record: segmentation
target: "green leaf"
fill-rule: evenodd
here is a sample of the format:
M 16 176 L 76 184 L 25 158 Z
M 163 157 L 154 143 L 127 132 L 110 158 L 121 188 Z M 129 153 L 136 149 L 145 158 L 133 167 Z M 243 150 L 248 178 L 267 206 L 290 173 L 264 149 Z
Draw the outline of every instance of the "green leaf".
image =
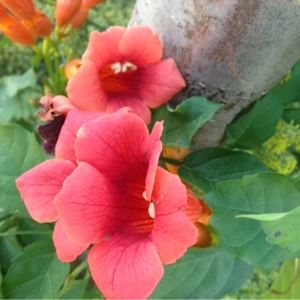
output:
M 275 214 L 247 215 L 242 215 L 238 217 L 248 218 L 259 221 L 263 230 L 267 236 L 267 241 L 272 244 L 288 249 L 290 254 L 292 255 L 300 251 L 300 206 L 286 213 Z
M 67 288 L 62 291 L 62 293 L 59 293 L 58 299 L 82 299 L 84 295 L 89 279 L 90 278 L 85 278 L 87 279 L 78 280 L 74 280 L 69 284 Z
M 294 124 L 300 124 L 300 108 L 295 108 L 293 109 L 285 109 L 282 117 L 284 121 L 285 121 L 289 123 L 292 121 L 294 121 Z
M 300 83 L 299 85 L 300 79 L 300 60 L 299 60 L 292 69 L 290 78 L 284 84 L 280 84 L 274 89 L 278 95 L 279 95 L 282 100 L 283 104 L 287 105 L 286 104 L 297 101 L 300 101 Z
M 251 111 L 241 117 L 235 122 L 227 126 L 226 132 L 228 141 L 228 147 L 232 148 L 249 149 L 254 149 L 259 147 L 266 141 L 274 134 L 276 130 L 276 126 L 281 118 L 283 111 L 283 106 L 280 98 L 276 92 L 272 91 L 267 94 L 262 100 L 256 102 L 256 103 Z
M 300 284 L 299 259 L 294 259 L 296 260 L 291 260 L 284 262 L 282 267 L 276 279 L 269 290 L 266 293 L 262 299 L 300 299 Z
M 165 146 L 176 146 L 184 148 L 189 148 L 191 143 L 192 138 L 196 131 L 204 125 L 207 121 L 211 119 L 214 114 L 222 105 L 213 103 L 202 97 L 193 97 L 184 101 L 175 108 L 174 110 L 166 105 L 160 107 L 154 115 L 150 127 L 153 127 L 154 123 L 158 121 L 164 120 L 164 129 L 162 137 L 162 141 Z
M 278 263 L 291 257 L 288 250 L 272 244 L 266 241 L 266 235 L 257 221 L 248 219 L 236 218 L 237 215 L 254 214 L 279 213 L 290 211 L 300 205 L 300 192 L 295 186 L 293 180 L 287 176 L 269 173 L 245 176 L 242 180 L 233 180 L 216 184 L 216 189 L 203 196 L 212 211 L 212 217 L 210 221 L 211 226 L 216 230 L 220 237 L 223 249 L 235 255 L 241 259 L 258 267 L 269 269 L 274 267 Z
M 0 299 L 3 299 L 3 295 L 1 285 L 2 287 L 2 277 L 3 279 L 1 269 L 1 264 L 0 266 Z
M 40 55 L 37 54 L 35 55 L 31 58 L 30 63 L 31 67 L 34 68 L 41 62 L 42 58 Z
M 10 267 L 12 263 L 12 259 L 21 254 L 22 252 L 22 248 L 18 242 L 15 235 L 11 235 L 13 236 L 0 237 L 0 261 L 2 268 L 6 273 Z
M 31 103 L 32 99 L 38 98 L 42 94 L 37 87 L 37 81 L 36 76 L 32 68 L 27 71 L 27 72 L 22 75 L 17 75 L 5 76 L 0 79 L 0 124 L 9 124 L 12 120 L 27 119 L 31 117 L 35 114 L 36 108 Z
M 3 282 L 3 292 L 5 297 L 11 299 L 47 299 L 54 298 L 62 285 L 69 271 L 69 264 L 63 263 L 57 259 L 53 245 L 49 242 L 37 242 L 25 248 L 25 252 L 16 258 L 14 259 L 14 263 L 5 276 Z
M 0 191 L 1 189 L 0 198 L 0 207 L 9 212 L 19 214 L 22 216 L 28 216 L 27 212 L 15 184 L 15 180 L 23 173 L 38 164 L 46 160 L 47 156 L 43 151 L 41 147 L 36 140 L 33 134 L 29 132 L 19 125 L 14 125 L 12 126 L 0 126 Z
M 219 298 L 228 293 L 234 293 L 241 287 L 253 272 L 253 268 L 232 255 L 228 253 L 224 252 L 217 248 L 204 249 L 194 248 L 190 248 L 187 253 L 174 264 L 170 265 L 164 267 L 165 271 L 162 279 L 153 293 L 149 298 L 156 299 L 214 299 Z
M 181 167 L 179 169 L 179 175 L 181 179 L 195 186 L 205 192 L 212 190 L 214 183 L 235 179 L 240 179 L 247 175 L 258 173 L 268 172 L 268 169 L 255 157 L 249 153 L 220 148 L 205 148 L 193 152 L 186 157 L 183 162 Z
M 3 36 L 0 42 L 0 50 L 5 47 L 5 46 L 11 42 L 7 37 Z

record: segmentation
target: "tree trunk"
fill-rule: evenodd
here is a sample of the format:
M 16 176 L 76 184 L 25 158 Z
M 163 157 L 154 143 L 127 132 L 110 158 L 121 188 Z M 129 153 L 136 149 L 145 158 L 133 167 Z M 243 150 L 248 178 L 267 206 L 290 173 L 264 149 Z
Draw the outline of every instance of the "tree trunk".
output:
M 172 57 L 176 62 L 186 81 L 187 86 L 172 102 L 176 104 L 193 95 L 202 95 L 215 102 L 225 104 L 206 125 L 196 135 L 193 142 L 193 149 L 220 145 L 224 136 L 224 132 L 226 127 L 240 111 L 259 98 L 280 81 L 300 57 L 300 7 L 297 0 L 165 0 L 151 1 L 147 0 L 137 0 L 129 26 L 140 25 L 147 25 L 159 34 L 164 46 L 164 57 Z

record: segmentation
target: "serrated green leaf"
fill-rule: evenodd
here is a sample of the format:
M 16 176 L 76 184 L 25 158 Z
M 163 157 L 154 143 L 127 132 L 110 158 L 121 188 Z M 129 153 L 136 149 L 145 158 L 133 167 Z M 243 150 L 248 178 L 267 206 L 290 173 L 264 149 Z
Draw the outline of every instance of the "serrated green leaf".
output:
M 5 297 L 11 299 L 23 299 L 27 298 L 32 299 L 51 299 L 56 295 L 63 283 L 69 271 L 69 264 L 63 263 L 58 260 L 52 243 L 46 242 L 38 242 L 26 247 L 24 253 L 17 257 L 8 272 L 5 276 L 3 282 L 3 292 Z
M 243 215 L 238 217 L 248 218 L 259 221 L 263 230 L 267 236 L 267 241 L 272 244 L 288 249 L 290 254 L 292 255 L 300 251 L 300 206 L 286 213 L 276 214 L 249 215 Z
M 291 260 L 284 262 L 282 267 L 276 279 L 270 288 L 266 293 L 262 299 L 300 299 L 300 286 L 299 284 L 300 280 L 299 263 L 299 259 L 294 259 L 296 260 Z
M 300 83 L 299 85 L 300 79 L 300 59 L 295 65 L 292 70 L 290 76 L 290 77 L 284 84 L 280 84 L 274 89 L 276 92 L 280 97 L 285 105 L 292 102 L 299 101 L 300 101 Z
M 194 248 L 190 248 L 187 253 L 174 264 L 164 267 L 165 271 L 162 279 L 153 293 L 149 298 L 156 299 L 214 299 L 219 298 L 228 293 L 234 293 L 240 288 L 253 272 L 253 268 L 232 255 L 228 253 L 224 252 L 217 248 L 204 249 Z
M 300 205 L 300 193 L 294 184 L 293 180 L 287 176 L 270 173 L 260 174 L 246 176 L 241 180 L 233 180 L 216 184 L 216 188 L 204 197 L 212 211 L 212 216 L 210 223 L 220 236 L 222 248 L 249 263 L 262 268 L 272 268 L 278 263 L 291 257 L 288 250 L 270 243 L 266 241 L 266 235 L 257 221 L 248 219 L 236 218 L 237 215 L 254 214 L 280 213 L 289 211 Z
M 23 173 L 38 164 L 46 160 L 47 156 L 43 151 L 41 147 L 36 140 L 33 134 L 29 132 L 19 125 L 15 125 L 11 126 L 0 126 L 0 191 L 1 189 L 0 197 L 0 207 L 9 212 L 23 216 L 28 216 L 27 212 L 15 184 L 15 180 Z
M 249 149 L 254 149 L 259 147 L 266 141 L 275 133 L 277 124 L 279 122 L 283 112 L 283 107 L 281 99 L 275 91 L 270 91 L 264 98 L 259 101 L 257 101 L 252 110 L 248 113 L 239 118 L 237 121 L 227 126 L 226 133 L 228 141 L 228 147 L 232 148 Z
M 295 123 L 293 124 L 300 124 L 300 108 L 296 108 L 292 109 L 285 109 L 282 118 L 283 120 L 289 123 L 292 121 Z
M 207 121 L 211 119 L 214 114 L 222 105 L 213 103 L 202 97 L 193 97 L 186 100 L 180 104 L 173 110 L 166 105 L 160 107 L 154 115 L 150 127 L 151 128 L 155 122 L 164 120 L 164 129 L 162 137 L 162 141 L 165 146 L 176 146 L 184 148 L 189 148 L 191 143 L 192 138 L 196 131 L 204 125 Z
M 85 292 L 89 279 L 90 278 L 85 278 L 87 279 L 78 280 L 74 280 L 70 283 L 66 289 L 65 289 L 60 293 L 59 294 L 58 299 L 82 299 L 83 296 Z
M 179 169 L 179 175 L 181 179 L 197 187 L 206 193 L 212 190 L 214 183 L 235 179 L 240 179 L 247 175 L 259 173 L 268 172 L 268 170 L 257 158 L 250 154 L 245 152 L 219 148 L 204 148 L 190 153 L 184 160 Z

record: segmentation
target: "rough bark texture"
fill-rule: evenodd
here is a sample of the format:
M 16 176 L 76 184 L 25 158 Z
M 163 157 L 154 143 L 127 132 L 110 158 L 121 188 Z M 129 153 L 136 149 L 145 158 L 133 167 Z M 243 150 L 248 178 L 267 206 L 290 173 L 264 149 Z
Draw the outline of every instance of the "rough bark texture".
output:
M 159 0 L 137 0 L 129 26 L 138 25 L 148 25 L 159 34 L 164 45 L 164 56 L 174 58 L 187 83 L 187 87 L 173 100 L 175 104 L 193 95 L 203 95 L 215 102 L 224 103 L 223 107 L 196 135 L 193 142 L 193 149 L 219 145 L 224 137 L 225 128 L 240 111 L 259 98 L 280 81 L 300 57 L 300 7 L 297 0 Z

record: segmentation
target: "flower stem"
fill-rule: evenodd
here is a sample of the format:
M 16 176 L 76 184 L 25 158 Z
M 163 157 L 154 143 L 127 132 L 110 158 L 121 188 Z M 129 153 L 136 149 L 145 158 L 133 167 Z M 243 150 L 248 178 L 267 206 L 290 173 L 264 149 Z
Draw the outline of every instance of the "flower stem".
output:
M 69 275 L 70 277 L 75 278 L 86 268 L 87 268 L 87 260 L 85 260 L 79 264 Z

